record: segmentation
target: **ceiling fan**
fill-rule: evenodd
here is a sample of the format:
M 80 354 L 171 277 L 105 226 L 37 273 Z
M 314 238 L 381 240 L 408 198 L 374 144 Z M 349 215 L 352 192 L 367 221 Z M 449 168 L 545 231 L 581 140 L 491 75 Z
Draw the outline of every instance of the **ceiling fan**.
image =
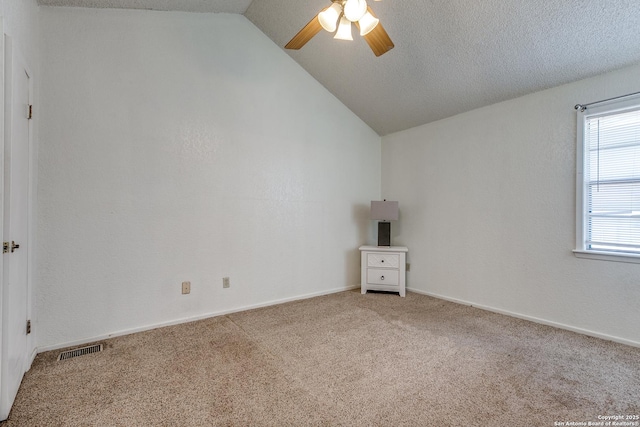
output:
M 331 0 L 332 4 L 320 12 L 284 46 L 288 49 L 300 49 L 323 28 L 330 33 L 336 31 L 334 38 L 344 40 L 353 40 L 351 32 L 352 23 L 355 23 L 361 35 L 366 41 L 376 56 L 380 56 L 393 48 L 394 45 L 389 36 L 365 0 Z

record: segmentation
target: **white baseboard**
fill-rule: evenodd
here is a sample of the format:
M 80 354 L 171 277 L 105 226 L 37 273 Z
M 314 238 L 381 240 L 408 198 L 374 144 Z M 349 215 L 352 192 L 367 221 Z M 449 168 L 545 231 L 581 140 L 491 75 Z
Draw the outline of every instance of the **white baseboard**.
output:
M 635 347 L 640 347 L 640 342 L 600 333 L 551 321 L 530 316 L 518 313 L 487 306 L 481 305 L 468 301 L 432 293 L 417 289 L 407 288 L 408 291 L 460 304 L 470 306 L 484 310 L 525 320 L 574 332 L 589 336 L 619 343 Z
M 239 312 L 295 301 L 307 299 L 319 296 L 342 292 L 360 288 L 360 285 L 348 287 L 338 288 L 276 300 L 269 301 L 262 303 L 233 308 L 233 309 L 207 313 L 201 315 L 177 319 L 165 322 L 128 329 L 83 339 L 41 347 L 38 347 L 33 354 L 33 358 L 39 353 L 87 344 L 107 339 L 131 334 L 168 326 L 176 325 Z

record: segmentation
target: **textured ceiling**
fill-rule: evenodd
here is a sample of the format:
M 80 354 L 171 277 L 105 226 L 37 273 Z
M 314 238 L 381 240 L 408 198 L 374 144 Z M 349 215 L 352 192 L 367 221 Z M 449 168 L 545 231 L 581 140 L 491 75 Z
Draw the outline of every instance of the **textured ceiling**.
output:
M 381 136 L 430 122 L 476 108 L 640 62 L 640 0 L 404 0 L 387 0 L 376 2 L 369 0 L 370 4 L 397 47 L 380 57 L 375 57 L 364 40 L 354 31 L 354 42 L 333 40 L 331 34 L 322 31 L 299 51 L 285 51 L 297 62 Z M 314 15 L 330 4 L 328 0 L 198 0 L 38 0 L 41 5 L 108 7 L 205 12 L 242 13 L 282 48 Z
M 39 5 L 56 6 L 83 7 L 112 8 L 127 9 L 142 9 L 168 11 L 202 12 L 219 13 L 234 13 L 243 14 L 251 2 L 251 0 L 37 0 Z
M 354 42 L 335 41 L 330 33 L 322 31 L 299 51 L 286 52 L 346 105 L 381 135 L 409 128 L 500 101 L 640 62 L 640 0 L 407 0 L 401 1 L 385 0 L 380 2 L 368 1 L 395 44 L 394 49 L 378 58 L 374 56 L 363 39 L 354 32 Z M 253 0 L 245 15 L 279 46 L 284 46 L 315 13 L 331 3 L 327 0 Z

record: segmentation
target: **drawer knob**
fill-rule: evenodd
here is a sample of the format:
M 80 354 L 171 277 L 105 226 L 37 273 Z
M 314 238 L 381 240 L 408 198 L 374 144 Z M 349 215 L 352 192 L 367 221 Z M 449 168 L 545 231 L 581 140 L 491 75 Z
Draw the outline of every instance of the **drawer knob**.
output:
M 384 276 L 381 276 L 381 280 L 384 280 Z
M 381 261 L 383 264 L 385 262 L 383 258 Z

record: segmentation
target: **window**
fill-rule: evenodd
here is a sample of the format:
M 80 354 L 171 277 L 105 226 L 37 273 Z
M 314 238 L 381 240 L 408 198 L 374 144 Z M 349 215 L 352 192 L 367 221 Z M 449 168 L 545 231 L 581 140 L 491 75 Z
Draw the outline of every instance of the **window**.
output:
M 597 107 L 591 107 L 578 114 L 577 213 L 577 239 L 575 252 L 577 256 L 640 263 L 640 98 L 636 98 L 613 102 Z

